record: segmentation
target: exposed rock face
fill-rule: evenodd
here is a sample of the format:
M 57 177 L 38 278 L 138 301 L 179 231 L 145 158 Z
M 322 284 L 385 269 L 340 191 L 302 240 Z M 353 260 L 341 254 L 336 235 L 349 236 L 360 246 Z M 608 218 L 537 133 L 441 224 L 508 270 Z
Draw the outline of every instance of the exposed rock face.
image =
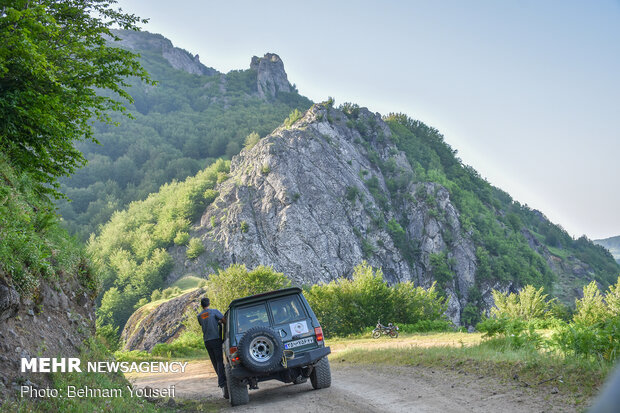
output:
M 200 299 L 204 294 L 206 290 L 200 288 L 165 302 L 154 309 L 147 307 L 143 307 L 137 310 L 129 319 L 124 328 L 121 336 L 126 350 L 142 350 L 151 351 L 156 344 L 170 342 L 175 338 L 183 331 L 184 327 L 181 322 L 188 311 L 198 313 Z
M 267 53 L 261 58 L 254 56 L 251 61 L 250 69 L 257 71 L 257 85 L 258 93 L 261 98 L 271 97 L 275 97 L 277 92 L 291 92 L 291 86 L 288 81 L 287 75 L 284 69 L 283 62 L 277 54 Z
M 87 290 L 74 278 L 67 277 L 62 283 L 41 280 L 33 299 L 23 297 L 12 287 L 6 284 L 0 273 L 0 399 L 12 392 L 17 382 L 28 380 L 40 387 L 50 384 L 50 375 L 43 373 L 20 373 L 21 358 L 42 357 L 54 357 L 60 354 L 64 357 L 74 357 L 78 355 L 83 341 L 94 333 L 95 316 L 94 311 L 94 298 L 91 291 Z
M 170 64 L 173 67 L 191 74 L 204 75 L 213 75 L 219 73 L 214 69 L 207 67 L 200 62 L 198 55 L 193 55 L 182 49 L 173 46 L 172 42 L 161 35 L 144 32 L 120 31 L 113 31 L 117 36 L 122 37 L 121 46 L 133 49 L 154 51 L 161 54 Z
M 391 283 L 410 280 L 428 288 L 434 280 L 431 255 L 445 253 L 455 277 L 444 286 L 450 298 L 448 316 L 457 324 L 473 283 L 476 267 L 475 250 L 470 236 L 461 229 L 458 212 L 452 204 L 447 190 L 438 184 L 408 182 L 403 193 L 396 198 L 387 188 L 388 177 L 378 164 L 389 164 L 401 174 L 413 177 L 414 173 L 405 156 L 390 140 L 391 132 L 379 115 L 362 109 L 356 122 L 369 125 L 363 136 L 352 124 L 344 113 L 323 105 L 315 105 L 289 129 L 282 127 L 233 159 L 230 179 L 219 185 L 220 196 L 207 208 L 193 234 L 202 239 L 208 251 L 192 263 L 177 262 L 171 278 L 193 271 L 198 272 L 212 264 L 224 266 L 237 262 L 252 267 L 260 264 L 269 265 L 291 277 L 295 284 L 311 284 L 350 275 L 354 267 L 364 260 L 383 269 L 385 279 Z M 397 242 L 388 222 L 401 222 L 406 242 L 417 247 L 415 255 L 403 252 L 403 241 Z

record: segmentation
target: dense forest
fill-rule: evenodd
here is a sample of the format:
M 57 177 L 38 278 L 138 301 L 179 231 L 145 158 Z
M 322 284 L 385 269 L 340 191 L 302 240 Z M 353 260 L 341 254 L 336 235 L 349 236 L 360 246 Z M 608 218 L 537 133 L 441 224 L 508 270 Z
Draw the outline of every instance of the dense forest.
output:
M 68 229 L 84 240 L 102 224 L 107 221 L 115 210 L 121 210 L 132 201 L 144 199 L 163 184 L 193 175 L 220 157 L 229 159 L 240 151 L 248 135 L 255 133 L 262 137 L 269 133 L 295 109 L 306 110 L 312 102 L 295 92 L 278 92 L 275 96 L 259 97 L 257 90 L 257 70 L 235 70 L 223 75 L 205 67 L 206 74 L 192 74 L 172 67 L 158 47 L 163 36 L 143 32 L 115 32 L 121 37 L 130 35 L 140 41 L 139 60 L 157 85 L 146 84 L 136 77 L 129 80 L 127 90 L 134 99 L 133 103 L 125 102 L 133 121 L 120 114 L 112 115 L 116 125 L 102 122 L 95 123 L 93 136 L 98 142 L 86 141 L 77 143 L 77 148 L 89 162 L 74 174 L 61 180 L 63 192 L 69 200 L 58 201 L 59 211 Z

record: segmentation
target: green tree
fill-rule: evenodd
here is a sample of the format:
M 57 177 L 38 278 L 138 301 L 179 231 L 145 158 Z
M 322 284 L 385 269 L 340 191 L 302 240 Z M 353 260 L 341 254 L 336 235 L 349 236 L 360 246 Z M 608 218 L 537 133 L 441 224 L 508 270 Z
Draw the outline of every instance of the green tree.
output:
M 248 271 L 245 265 L 233 264 L 225 270 L 221 270 L 216 274 L 211 274 L 207 281 L 206 288 L 211 299 L 213 307 L 224 311 L 233 299 L 288 287 L 292 284 L 289 279 L 281 273 L 275 272 L 272 267 L 259 266 L 250 271 Z
M 592 281 L 591 283 L 583 287 L 583 297 L 575 301 L 576 307 L 576 311 L 573 319 L 577 323 L 579 323 L 585 326 L 590 326 L 603 321 L 608 317 L 608 311 L 602 296 L 595 281 Z
M 36 0 L 32 1 L 18 0 L 0 5 L 0 87 L 0 150 L 7 153 L 13 165 L 21 171 L 30 173 L 41 184 L 37 187 L 41 193 L 60 194 L 49 187 L 58 187 L 56 180 L 59 176 L 68 175 L 85 163 L 85 157 L 73 146 L 76 141 L 93 140 L 92 121 L 111 122 L 109 111 L 125 111 L 122 101 L 133 101 L 125 89 L 127 77 L 134 76 L 151 83 L 149 76 L 137 61 L 137 56 L 129 51 L 111 46 L 109 40 L 119 40 L 109 29 L 115 26 L 138 31 L 137 24 L 146 21 L 112 8 L 115 0 Z M 108 91 L 105 95 L 95 91 Z
M 491 314 L 498 318 L 504 317 L 509 318 L 518 319 L 526 321 L 543 318 L 548 311 L 549 303 L 546 301 L 547 295 L 543 294 L 544 288 L 537 289 L 531 285 L 527 285 L 518 294 L 510 293 L 503 293 L 496 290 L 492 290 L 495 306 L 491 310 Z

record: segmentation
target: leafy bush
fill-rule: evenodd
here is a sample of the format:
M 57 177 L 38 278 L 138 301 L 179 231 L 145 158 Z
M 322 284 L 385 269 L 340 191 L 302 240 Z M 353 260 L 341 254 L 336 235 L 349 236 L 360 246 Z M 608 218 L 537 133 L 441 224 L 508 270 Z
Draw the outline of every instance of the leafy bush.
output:
M 360 333 L 366 328 L 375 325 L 378 319 L 400 323 L 415 323 L 427 320 L 443 320 L 443 314 L 446 308 L 443 299 L 439 297 L 433 286 L 427 290 L 420 287 L 416 287 L 410 282 L 397 284 L 391 288 L 384 280 L 380 269 L 375 270 L 365 262 L 355 267 L 352 279 L 339 279 L 326 284 L 317 284 L 306 289 L 305 294 L 320 322 L 326 335 L 344 335 Z
M 496 343 L 500 343 L 507 348 L 512 349 L 517 349 L 525 347 L 529 347 L 533 349 L 537 349 L 543 346 L 544 341 L 541 335 L 537 333 L 533 325 L 529 325 L 525 321 L 518 319 L 501 317 L 503 318 L 489 318 L 477 324 L 477 330 L 484 333 L 483 337 L 496 339 Z
M 211 302 L 211 307 L 220 309 L 223 312 L 227 309 L 230 302 L 234 299 L 256 294 L 288 287 L 292 284 L 284 274 L 276 272 L 270 267 L 262 266 L 258 266 L 249 272 L 245 265 L 234 264 L 223 270 L 219 270 L 217 274 L 213 274 L 209 275 L 206 286 Z
M 584 326 L 592 326 L 602 322 L 611 314 L 601 294 L 595 281 L 592 281 L 591 283 L 583 287 L 583 298 L 576 300 L 576 311 L 573 319 L 577 323 Z M 617 315 L 620 313 L 614 313 Z M 612 300 L 614 304 L 616 303 Z
M 284 121 L 284 125 L 287 129 L 291 127 L 294 123 L 303 117 L 303 114 L 299 109 L 295 108 Z
M 593 325 L 588 325 L 576 322 L 564 326 L 556 330 L 553 335 L 551 342 L 567 357 L 572 357 L 593 358 L 610 362 L 615 362 L 620 354 L 620 316 L 615 317 L 602 320 Z
M 417 322 L 413 324 L 398 324 L 399 330 L 402 333 L 432 332 L 439 332 L 454 331 L 454 326 L 451 322 L 444 320 L 436 319 L 434 320 L 422 320 Z
M 205 248 L 202 242 L 197 238 L 192 238 L 189 242 L 186 252 L 187 257 L 191 259 L 194 259 L 201 255 L 205 250 Z
M 345 196 L 348 201 L 353 202 L 354 202 L 357 197 L 359 196 L 360 192 L 359 188 L 356 186 L 348 186 L 346 189 L 346 194 Z
M 179 231 L 175 237 L 173 241 L 175 245 L 187 245 L 188 241 L 189 241 L 190 237 L 189 233 L 185 231 Z
M 532 285 L 527 285 L 518 294 L 510 293 L 503 293 L 496 290 L 492 290 L 492 295 L 494 299 L 495 306 L 491 310 L 492 315 L 499 318 L 513 318 L 526 321 L 534 319 L 543 318 L 549 310 L 549 304 L 546 300 L 547 295 L 543 294 L 544 288 L 536 289 Z
M 246 149 L 250 149 L 256 145 L 260 140 L 260 136 L 255 132 L 253 132 L 247 136 L 244 142 L 244 146 Z

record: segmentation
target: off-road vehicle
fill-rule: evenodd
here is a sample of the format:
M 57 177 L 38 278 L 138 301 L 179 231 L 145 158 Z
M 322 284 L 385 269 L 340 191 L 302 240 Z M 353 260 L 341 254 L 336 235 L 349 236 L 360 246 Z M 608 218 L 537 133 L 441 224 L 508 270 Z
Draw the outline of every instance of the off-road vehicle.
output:
M 237 299 L 231 302 L 225 314 L 225 322 L 222 329 L 224 360 L 230 403 L 234 406 L 248 403 L 249 399 L 248 389 L 258 389 L 258 382 L 269 380 L 278 380 L 287 383 L 301 384 L 310 379 L 314 390 L 331 386 L 331 373 L 327 356 L 331 349 L 325 345 L 322 329 L 317 319 L 300 288 L 293 287 Z

